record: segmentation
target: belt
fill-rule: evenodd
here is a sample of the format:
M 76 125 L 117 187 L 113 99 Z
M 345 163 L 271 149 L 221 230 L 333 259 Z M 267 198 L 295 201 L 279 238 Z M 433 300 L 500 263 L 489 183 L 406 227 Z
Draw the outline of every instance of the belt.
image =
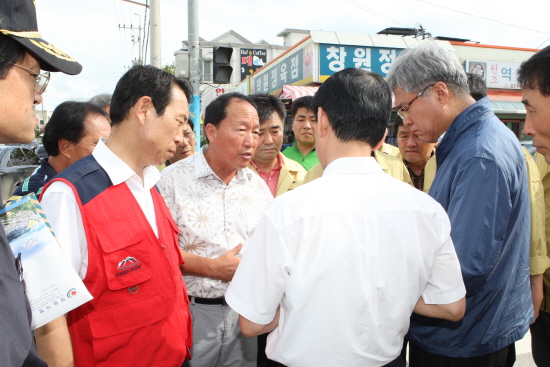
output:
M 188 296 L 190 302 L 193 303 L 199 304 L 214 305 L 227 305 L 227 304 L 224 297 L 214 298 L 203 298 L 191 296 Z

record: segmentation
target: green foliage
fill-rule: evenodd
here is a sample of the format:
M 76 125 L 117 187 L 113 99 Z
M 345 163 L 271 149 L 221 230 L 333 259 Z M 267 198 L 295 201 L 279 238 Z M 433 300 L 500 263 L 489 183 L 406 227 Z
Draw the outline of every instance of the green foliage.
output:
M 167 64 L 162 67 L 162 69 L 174 75 L 175 75 L 175 63 L 174 61 L 171 65 Z

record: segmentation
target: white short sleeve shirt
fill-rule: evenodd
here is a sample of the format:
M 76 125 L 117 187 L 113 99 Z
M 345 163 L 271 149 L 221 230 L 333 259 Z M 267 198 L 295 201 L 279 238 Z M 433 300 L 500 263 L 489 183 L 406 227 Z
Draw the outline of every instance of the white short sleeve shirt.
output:
M 459 264 L 450 235 L 449 219 L 441 206 L 426 194 L 384 173 L 374 159 L 370 158 L 342 158 L 334 161 L 325 170 L 322 178 L 302 186 L 275 199 L 263 216 L 225 296 L 228 303 L 234 310 L 252 322 L 266 324 L 272 321 L 280 304 L 281 310 L 278 327 L 268 336 L 267 357 L 292 367 L 299 366 L 382 366 L 394 360 L 401 351 L 403 338 L 408 329 L 410 316 L 421 295 L 428 304 L 448 304 L 459 300 L 466 294 Z

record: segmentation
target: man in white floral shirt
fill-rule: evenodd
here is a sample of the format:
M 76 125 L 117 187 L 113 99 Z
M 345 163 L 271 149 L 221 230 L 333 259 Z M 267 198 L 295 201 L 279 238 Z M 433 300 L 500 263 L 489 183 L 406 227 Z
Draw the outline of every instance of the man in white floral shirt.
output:
M 268 187 L 262 179 L 247 168 L 258 144 L 259 120 L 253 101 L 244 95 L 233 93 L 220 96 L 207 107 L 204 115 L 205 129 L 209 142 L 198 154 L 175 163 L 164 170 L 158 186 L 180 230 L 179 241 L 185 263 L 183 272 L 191 302 L 190 307 L 194 319 L 193 336 L 192 367 L 229 366 L 256 366 L 256 338 L 245 338 L 241 333 L 237 315 L 225 302 L 224 295 L 250 238 L 272 197 Z

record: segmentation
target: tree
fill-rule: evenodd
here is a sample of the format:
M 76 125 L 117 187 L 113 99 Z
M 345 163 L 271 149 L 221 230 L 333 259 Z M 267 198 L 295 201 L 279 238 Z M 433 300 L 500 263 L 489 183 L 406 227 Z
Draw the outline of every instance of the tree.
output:
M 171 65 L 167 64 L 162 67 L 162 70 L 166 71 L 174 75 L 175 75 L 175 63 L 174 61 Z

